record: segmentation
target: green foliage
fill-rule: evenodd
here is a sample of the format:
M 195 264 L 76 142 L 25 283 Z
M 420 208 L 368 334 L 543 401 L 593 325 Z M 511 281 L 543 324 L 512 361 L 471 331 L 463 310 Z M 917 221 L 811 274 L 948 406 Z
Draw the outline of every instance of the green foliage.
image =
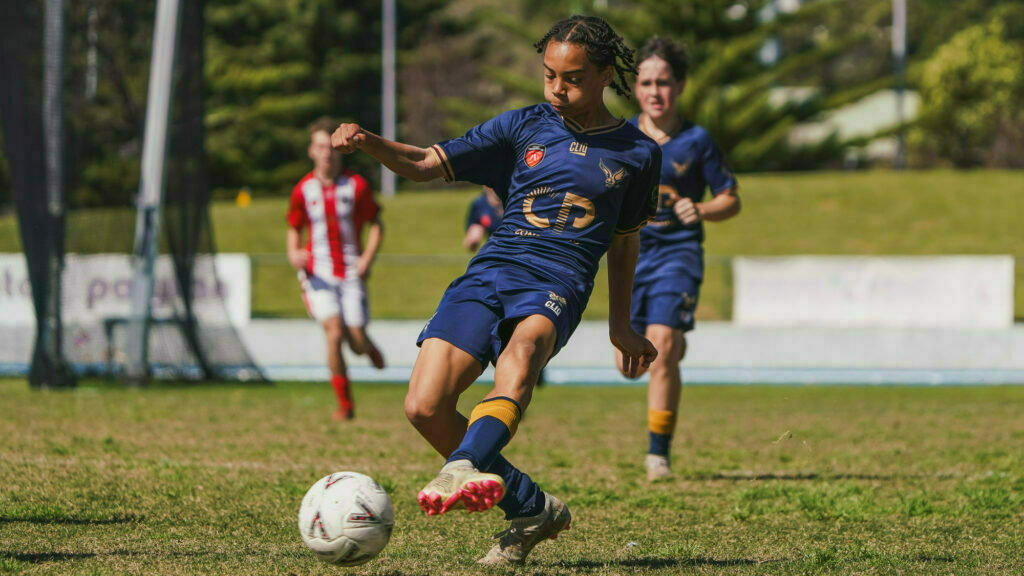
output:
M 1001 131 L 1006 128 L 1024 128 L 1024 116 L 1018 104 L 1024 99 L 1024 49 L 1007 38 L 1006 27 L 1001 18 L 993 18 L 988 23 L 972 26 L 956 34 L 931 57 L 924 67 L 920 81 L 923 100 L 919 129 L 912 140 L 922 152 L 932 151 L 959 168 L 983 165 Z

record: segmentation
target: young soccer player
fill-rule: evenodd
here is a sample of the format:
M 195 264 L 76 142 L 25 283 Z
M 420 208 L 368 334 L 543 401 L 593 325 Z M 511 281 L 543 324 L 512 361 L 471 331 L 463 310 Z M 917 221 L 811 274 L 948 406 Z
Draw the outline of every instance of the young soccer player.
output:
M 640 232 L 640 254 L 633 285 L 632 326 L 654 343 L 658 351 L 657 359 L 651 364 L 648 397 L 649 447 L 645 462 L 648 478 L 654 480 L 671 475 L 669 454 L 681 392 L 680 363 L 686 351 L 685 333 L 694 327 L 694 314 L 703 277 L 703 221 L 715 222 L 734 217 L 740 210 L 737 182 L 726 166 L 721 153 L 706 130 L 680 117 L 677 102 L 685 87 L 687 68 L 686 53 L 680 45 L 668 39 L 653 37 L 639 50 L 635 92 L 642 112 L 630 122 L 660 144 L 663 151 L 658 209 L 655 219 Z M 706 187 L 710 189 L 712 199 L 703 202 Z
M 626 74 L 633 72 L 633 53 L 604 20 L 578 15 L 558 22 L 534 47 L 543 55 L 545 103 L 507 112 L 469 130 L 464 136 L 424 148 L 388 141 L 353 124 L 343 124 L 333 133 L 332 144 L 343 153 L 361 149 L 403 177 L 421 181 L 442 177 L 447 181 L 462 180 L 492 187 L 504 202 L 503 222 L 470 263 L 465 274 L 450 285 L 419 338 L 420 350 L 410 382 L 404 410 L 415 427 L 447 461 L 438 476 L 419 492 L 418 502 L 430 516 L 459 508 L 480 512 L 498 504 L 512 523 L 480 563 L 522 563 L 535 545 L 569 527 L 571 516 L 566 506 L 502 457 L 500 451 L 514 436 L 541 369 L 571 336 L 589 299 L 601 256 L 607 251 L 610 300 L 609 338 L 621 352 L 626 373 L 636 373 L 657 355 L 653 345 L 629 327 L 630 293 L 638 248 L 638 231 L 654 213 L 661 160 L 659 146 L 626 121 L 613 117 L 602 102 L 606 86 L 627 95 Z M 495 386 L 466 418 L 455 410 L 458 399 L 490 362 L 495 363 Z
M 480 195 L 476 197 L 470 206 L 467 215 L 463 244 L 466 249 L 472 252 L 476 251 L 482 242 L 494 232 L 500 224 L 505 209 L 500 199 L 492 188 L 484 187 Z
M 293 188 L 287 219 L 289 226 L 286 239 L 288 260 L 298 273 L 305 304 L 311 317 L 322 325 L 326 339 L 331 381 L 339 405 L 334 420 L 346 420 L 354 417 L 354 407 L 341 346 L 345 339 L 354 353 L 368 356 L 376 369 L 384 368 L 383 356 L 364 331 L 369 319 L 365 282 L 384 235 L 379 207 L 366 180 L 357 174 L 342 168 L 341 157 L 330 145 L 331 132 L 337 124 L 329 119 L 320 119 L 311 126 L 308 154 L 315 167 Z M 370 225 L 365 249 L 360 243 L 363 225 Z M 309 231 L 304 247 L 302 241 L 303 231 L 307 227 Z

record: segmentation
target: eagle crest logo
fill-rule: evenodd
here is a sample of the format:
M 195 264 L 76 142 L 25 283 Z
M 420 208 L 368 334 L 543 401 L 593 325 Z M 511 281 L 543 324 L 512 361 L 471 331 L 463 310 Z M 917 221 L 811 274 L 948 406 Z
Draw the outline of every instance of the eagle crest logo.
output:
M 603 159 L 599 159 L 599 166 L 604 174 L 606 188 L 612 188 L 622 182 L 626 174 L 626 169 L 623 167 L 614 172 L 603 162 Z
M 688 163 L 677 163 L 674 161 L 670 161 L 674 169 L 675 173 L 677 177 L 681 176 L 688 168 Z

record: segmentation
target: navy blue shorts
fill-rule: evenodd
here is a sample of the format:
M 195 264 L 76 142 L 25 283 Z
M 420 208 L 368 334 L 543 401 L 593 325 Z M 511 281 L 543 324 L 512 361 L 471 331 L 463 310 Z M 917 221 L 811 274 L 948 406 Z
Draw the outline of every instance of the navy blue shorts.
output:
M 562 284 L 535 274 L 528 270 L 507 264 L 474 264 L 466 273 L 450 284 L 435 313 L 422 330 L 417 341 L 417 345 L 430 338 L 440 338 L 470 354 L 484 366 L 496 361 L 519 321 L 534 314 L 542 314 L 554 322 L 557 337 L 552 357 L 564 346 L 580 321 L 583 308 Z
M 648 325 L 655 324 L 665 325 L 686 332 L 694 329 L 694 312 L 697 306 L 701 281 L 687 274 L 681 274 L 672 276 L 634 282 L 632 298 L 631 323 L 634 330 L 640 334 L 644 334 Z

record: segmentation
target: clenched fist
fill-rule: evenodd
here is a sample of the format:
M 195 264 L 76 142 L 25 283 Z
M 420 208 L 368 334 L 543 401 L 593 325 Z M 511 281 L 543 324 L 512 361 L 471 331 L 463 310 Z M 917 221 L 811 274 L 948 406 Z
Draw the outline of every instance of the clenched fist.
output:
M 331 144 L 333 148 L 344 154 L 352 153 L 360 148 L 366 137 L 364 132 L 358 124 L 350 123 L 346 124 L 341 124 L 334 132 L 331 137 Z
M 696 224 L 701 221 L 702 217 L 695 203 L 689 198 L 683 197 L 675 203 L 673 208 L 676 215 L 683 225 L 688 225 Z

